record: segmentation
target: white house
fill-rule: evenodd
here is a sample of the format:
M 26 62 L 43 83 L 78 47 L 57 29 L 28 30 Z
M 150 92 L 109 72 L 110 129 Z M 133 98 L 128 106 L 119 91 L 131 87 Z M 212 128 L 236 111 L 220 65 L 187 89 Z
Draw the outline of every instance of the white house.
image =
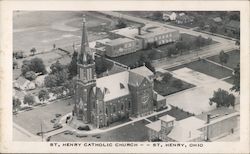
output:
M 20 77 L 16 80 L 15 80 L 13 84 L 15 85 L 12 85 L 16 88 L 20 89 L 21 90 L 31 90 L 36 88 L 35 84 L 33 84 L 35 83 L 28 80 L 23 77 Z
M 163 15 L 163 20 L 167 21 L 170 20 L 172 21 L 176 20 L 177 14 L 174 12 L 164 12 Z

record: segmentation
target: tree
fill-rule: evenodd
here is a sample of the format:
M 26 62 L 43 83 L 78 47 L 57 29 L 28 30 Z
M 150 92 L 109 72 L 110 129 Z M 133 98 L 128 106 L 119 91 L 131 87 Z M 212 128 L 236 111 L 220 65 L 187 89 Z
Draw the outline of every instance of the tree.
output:
M 34 57 L 35 52 L 37 52 L 36 48 L 33 47 L 30 51 L 33 55 Z
M 21 105 L 21 103 L 20 99 L 13 97 L 13 110 L 17 111 L 17 109 L 19 109 Z
M 229 58 L 229 55 L 222 50 L 219 55 L 219 59 L 221 64 L 222 64 L 223 67 L 225 63 L 226 64 Z
M 162 13 L 158 11 L 157 11 L 153 13 L 153 17 L 156 19 L 162 19 Z
M 25 78 L 31 81 L 32 81 L 36 79 L 36 75 L 35 72 L 31 71 L 29 71 L 25 73 Z
M 51 74 L 47 76 L 46 76 L 44 80 L 44 82 L 45 86 L 51 88 L 52 87 L 56 87 L 57 85 L 57 77 L 55 75 Z
M 204 21 L 200 21 L 199 26 L 201 30 L 204 30 L 205 26 L 205 22 Z
M 42 59 L 40 58 L 34 58 L 30 60 L 31 66 L 30 65 L 31 71 L 37 72 L 35 73 L 39 73 L 46 74 L 47 72 L 45 66 Z
M 177 80 L 174 80 L 172 84 L 173 84 L 174 87 L 178 88 L 182 88 L 183 84 L 183 82 L 179 79 L 175 79 Z
M 29 94 L 28 94 L 24 96 L 24 104 L 26 104 L 31 105 L 35 103 L 35 100 L 33 95 Z
M 96 71 L 96 72 L 98 75 L 106 71 L 107 71 L 108 67 L 107 63 L 103 55 L 100 57 L 95 59 L 96 63 L 95 67 Z
M 70 79 L 77 75 L 77 66 L 78 52 L 74 51 L 71 62 L 68 67 L 69 77 Z
M 167 83 L 172 79 L 173 75 L 169 73 L 165 73 L 163 76 L 163 80 L 166 84 Z
M 238 63 L 236 68 L 234 68 L 234 72 L 232 77 L 233 79 L 233 87 L 229 90 L 233 91 L 241 93 L 240 92 L 240 63 L 239 65 Z
M 48 99 L 49 99 L 49 94 L 47 90 L 45 89 L 43 89 L 39 91 L 38 96 L 38 97 L 40 101 L 44 101 Z
M 47 72 L 44 64 L 42 59 L 38 58 L 34 58 L 30 60 L 24 60 L 23 63 L 22 68 L 21 70 L 23 75 L 27 74 L 26 73 L 26 72 L 31 71 L 36 72 L 34 73 L 39 73 L 46 74 Z
M 209 104 L 212 105 L 214 103 L 215 103 L 217 107 L 222 107 L 222 106 L 226 107 L 233 106 L 234 108 L 235 102 L 235 96 L 232 94 L 230 94 L 226 91 L 219 88 L 216 92 L 215 90 L 212 98 L 209 98 L 209 102 L 210 100 Z
M 211 33 L 216 33 L 217 31 L 217 26 L 213 25 L 211 25 L 210 30 Z
M 175 46 L 177 49 L 178 51 L 179 49 L 180 53 L 181 55 L 183 51 L 187 48 L 185 42 L 181 41 L 177 42 Z
M 229 16 L 231 17 L 229 17 L 231 21 L 232 20 L 240 21 L 240 15 L 237 11 L 237 13 L 235 13 Z
M 57 59 L 56 63 L 54 63 L 50 66 L 51 72 L 51 74 L 55 74 L 63 70 L 64 68 L 64 67 Z
M 124 20 L 120 19 L 119 18 L 118 23 L 116 26 L 118 28 L 123 28 L 127 27 L 127 25 Z
M 13 69 L 14 69 L 18 68 L 18 64 L 16 60 L 15 59 L 14 57 L 13 59 Z

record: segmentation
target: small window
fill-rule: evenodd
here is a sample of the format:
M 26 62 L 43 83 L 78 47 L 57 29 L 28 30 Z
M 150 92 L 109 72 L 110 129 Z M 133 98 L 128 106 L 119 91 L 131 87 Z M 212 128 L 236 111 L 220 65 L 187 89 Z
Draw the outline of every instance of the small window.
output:
M 114 105 L 113 107 L 113 113 L 117 112 L 116 111 L 116 109 Z
M 108 116 L 108 109 L 106 107 L 106 113 Z
M 124 105 L 122 103 L 121 105 L 121 110 L 125 109 L 124 108 Z
M 120 89 L 124 89 L 125 87 L 121 82 L 120 85 Z

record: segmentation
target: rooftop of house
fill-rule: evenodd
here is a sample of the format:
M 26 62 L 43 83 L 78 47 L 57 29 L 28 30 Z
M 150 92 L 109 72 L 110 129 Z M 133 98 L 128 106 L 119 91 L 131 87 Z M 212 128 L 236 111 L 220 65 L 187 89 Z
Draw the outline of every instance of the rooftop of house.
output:
M 200 114 L 195 117 L 204 121 L 208 120 L 207 119 L 207 115 L 210 114 L 210 121 L 214 121 L 214 120 L 218 119 L 227 115 L 229 115 L 233 113 L 238 112 L 236 110 L 225 107 L 221 107 L 214 110 L 211 110 L 211 111 Z
M 149 70 L 146 66 L 140 66 L 142 67 L 138 67 L 130 70 L 130 72 L 132 72 L 136 73 L 145 77 L 153 76 L 155 74 L 153 72 Z
M 159 132 L 161 129 L 161 121 L 159 120 L 156 121 L 148 124 L 145 126 L 157 132 Z
M 165 122 L 168 122 L 176 120 L 177 119 L 169 115 L 166 115 L 159 118 L 159 119 Z
M 30 82 L 30 81 L 26 79 L 22 76 L 21 76 L 16 80 L 16 84 L 17 83 L 20 85 L 22 85 L 26 83 L 26 82 Z
M 221 22 L 223 20 L 219 17 L 216 17 L 212 19 L 216 22 Z

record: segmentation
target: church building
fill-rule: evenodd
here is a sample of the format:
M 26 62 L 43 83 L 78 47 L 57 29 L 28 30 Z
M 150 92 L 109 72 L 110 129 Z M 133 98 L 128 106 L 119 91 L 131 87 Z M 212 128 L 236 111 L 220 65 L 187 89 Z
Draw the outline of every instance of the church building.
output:
M 74 105 L 73 114 L 77 119 L 82 121 L 86 124 L 90 124 L 97 128 L 105 127 L 114 122 L 129 118 L 130 117 L 138 117 L 147 115 L 153 113 L 157 109 L 165 107 L 166 103 L 166 99 L 156 99 L 158 98 L 163 98 L 153 90 L 153 84 L 154 74 L 148 68 L 144 66 L 114 74 L 107 76 L 99 78 L 96 77 L 95 68 L 94 54 L 90 51 L 87 33 L 86 22 L 83 18 L 83 27 L 80 56 L 82 58 L 78 64 L 78 72 L 76 86 L 76 91 L 74 99 Z

